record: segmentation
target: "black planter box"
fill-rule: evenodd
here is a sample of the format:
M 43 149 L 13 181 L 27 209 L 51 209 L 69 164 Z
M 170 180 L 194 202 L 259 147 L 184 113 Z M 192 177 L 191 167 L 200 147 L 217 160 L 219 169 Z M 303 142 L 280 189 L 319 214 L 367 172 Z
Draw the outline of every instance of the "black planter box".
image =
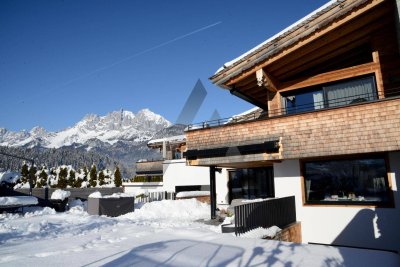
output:
M 49 200 L 51 204 L 51 207 L 55 209 L 58 212 L 65 212 L 67 203 L 68 203 L 68 198 L 63 199 L 65 200 L 51 199 Z
M 91 215 L 104 215 L 108 216 L 113 217 L 119 216 L 134 211 L 134 197 L 122 197 L 118 198 L 88 198 L 88 213 Z

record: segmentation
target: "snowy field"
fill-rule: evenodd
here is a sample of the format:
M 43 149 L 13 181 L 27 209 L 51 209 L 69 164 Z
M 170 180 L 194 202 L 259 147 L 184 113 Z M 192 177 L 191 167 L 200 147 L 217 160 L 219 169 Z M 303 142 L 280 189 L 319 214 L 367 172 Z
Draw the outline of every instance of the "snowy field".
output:
M 302 245 L 282 242 L 248 238 L 238 238 L 230 234 L 220 234 L 220 227 L 207 225 L 201 221 L 209 219 L 210 206 L 193 200 L 164 201 L 147 203 L 134 212 L 115 218 L 88 215 L 80 201 L 74 203 L 68 212 L 58 213 L 49 208 L 32 208 L 24 214 L 0 214 L 0 266 L 7 266 L 203 266 L 359 266 L 400 266 L 399 256 L 392 253 L 311 245 Z

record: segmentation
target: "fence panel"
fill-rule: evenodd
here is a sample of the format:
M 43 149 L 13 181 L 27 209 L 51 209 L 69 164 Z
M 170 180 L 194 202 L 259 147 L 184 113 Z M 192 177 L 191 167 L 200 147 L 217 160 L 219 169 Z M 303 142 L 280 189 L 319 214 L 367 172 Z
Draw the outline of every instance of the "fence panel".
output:
M 175 194 L 174 192 L 160 191 L 156 191 L 154 192 L 150 192 L 136 196 L 135 201 L 135 203 L 144 203 L 156 201 L 167 200 L 175 200 Z
M 259 227 L 268 228 L 275 225 L 282 228 L 292 223 L 296 222 L 295 196 L 273 199 L 245 204 L 234 207 L 235 217 L 235 234 L 239 235 L 251 230 Z

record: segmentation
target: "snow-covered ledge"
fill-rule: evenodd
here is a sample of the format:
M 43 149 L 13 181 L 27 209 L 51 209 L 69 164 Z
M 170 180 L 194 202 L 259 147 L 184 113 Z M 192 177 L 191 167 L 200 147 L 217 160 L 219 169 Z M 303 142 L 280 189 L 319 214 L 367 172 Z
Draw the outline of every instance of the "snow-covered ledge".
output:
M 38 200 L 36 197 L 30 196 L 7 196 L 5 197 L 0 197 L 0 208 L 4 208 L 16 206 L 23 206 L 36 205 L 38 204 Z

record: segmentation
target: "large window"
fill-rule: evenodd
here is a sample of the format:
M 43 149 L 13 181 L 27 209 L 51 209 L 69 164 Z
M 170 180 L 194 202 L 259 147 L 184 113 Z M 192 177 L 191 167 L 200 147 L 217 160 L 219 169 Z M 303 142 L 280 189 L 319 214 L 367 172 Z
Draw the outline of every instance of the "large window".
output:
M 366 205 L 387 204 L 390 202 L 386 163 L 384 157 L 371 157 L 369 158 L 341 160 L 303 162 L 304 187 L 306 203 L 313 204 L 349 204 Z
M 290 114 L 315 110 L 323 108 L 334 107 L 346 105 L 373 100 L 377 98 L 374 76 L 369 76 L 360 78 L 348 80 L 326 85 L 300 90 L 283 95 L 283 104 L 287 114 Z
M 271 166 L 266 168 L 239 169 L 233 171 L 229 171 L 229 201 L 236 199 L 250 199 L 265 198 L 274 197 L 274 193 L 273 170 Z

